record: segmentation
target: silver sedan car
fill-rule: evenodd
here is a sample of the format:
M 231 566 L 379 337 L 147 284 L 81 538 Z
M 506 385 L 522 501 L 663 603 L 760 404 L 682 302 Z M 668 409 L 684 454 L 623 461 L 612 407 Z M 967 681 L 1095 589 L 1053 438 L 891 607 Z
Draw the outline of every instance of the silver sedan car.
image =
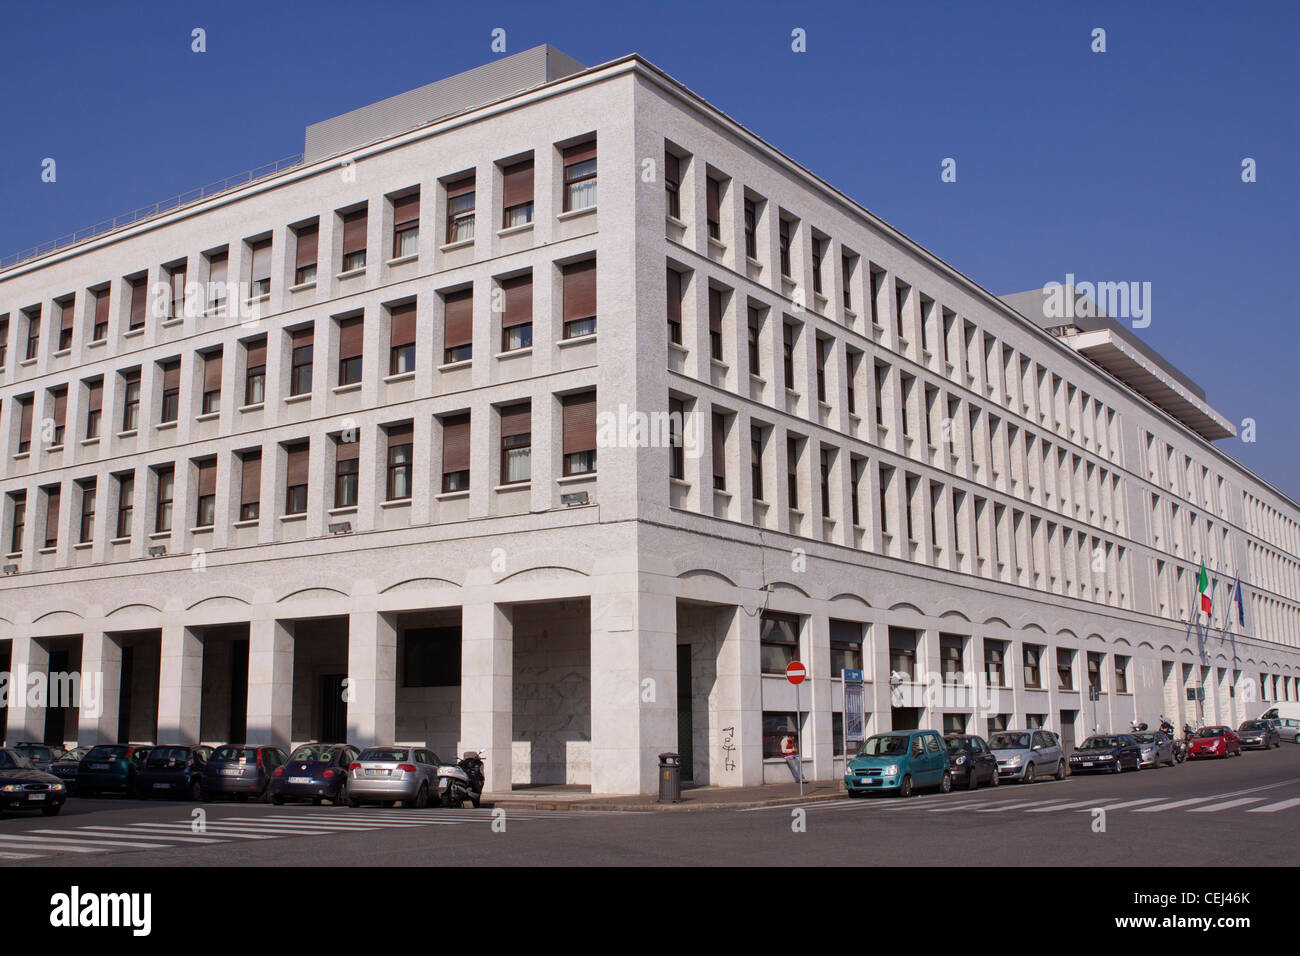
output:
M 1167 762 L 1171 767 L 1176 764 L 1172 739 L 1162 732 L 1141 732 L 1132 734 L 1140 748 L 1140 765 L 1144 767 L 1152 767 L 1156 768 Z
M 437 795 L 437 771 L 440 761 L 436 754 L 424 747 L 397 745 L 393 746 L 366 748 L 349 767 L 348 792 L 348 804 L 353 807 L 366 803 L 377 803 L 390 806 L 399 801 L 406 807 L 424 808 L 429 805 L 430 795 Z

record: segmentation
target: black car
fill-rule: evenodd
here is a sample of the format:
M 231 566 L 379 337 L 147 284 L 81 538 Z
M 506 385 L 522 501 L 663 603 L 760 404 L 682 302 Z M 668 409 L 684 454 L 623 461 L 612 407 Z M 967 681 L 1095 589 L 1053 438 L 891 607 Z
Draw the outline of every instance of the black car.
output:
M 90 750 L 86 747 L 77 747 L 65 752 L 49 766 L 49 772 L 61 780 L 70 793 L 74 789 L 79 763 Z
M 0 813 L 16 810 L 40 810 L 45 816 L 57 816 L 67 797 L 66 787 L 54 775 L 37 769 L 26 756 L 15 748 L 0 749 Z
M 1141 746 L 1131 734 L 1097 735 L 1088 737 L 1069 758 L 1070 773 L 1106 772 L 1121 773 L 1126 768 L 1141 770 Z
M 982 782 L 987 782 L 994 786 L 998 786 L 998 761 L 988 744 L 982 737 L 975 735 L 952 734 L 944 737 L 952 770 L 953 786 L 974 789 Z
M 337 806 L 346 800 L 348 766 L 358 758 L 359 750 L 347 744 L 309 743 L 295 749 L 285 764 L 274 771 L 270 785 L 272 802 L 278 805 L 289 799 L 310 799 L 315 806 L 327 799 Z
M 49 772 L 53 763 L 61 757 L 64 752 L 62 747 L 43 743 L 19 742 L 13 748 L 28 758 L 35 768 L 44 772 Z
M 202 782 L 208 759 L 213 749 L 205 746 L 159 746 L 150 751 L 147 757 L 141 764 L 136 773 L 136 794 L 143 800 L 155 795 L 164 795 L 200 799 L 202 794 Z
M 247 801 L 250 796 L 263 801 L 270 797 L 269 783 L 276 770 L 287 762 L 284 753 L 277 748 L 244 744 L 227 744 L 216 749 L 208 759 L 201 785 L 201 798 L 206 801 L 218 795 L 229 795 L 240 801 Z
M 1271 747 L 1278 748 L 1281 743 L 1281 737 L 1275 721 L 1266 719 L 1258 719 L 1244 721 L 1237 729 L 1237 734 L 1240 739 L 1242 749 L 1267 749 Z

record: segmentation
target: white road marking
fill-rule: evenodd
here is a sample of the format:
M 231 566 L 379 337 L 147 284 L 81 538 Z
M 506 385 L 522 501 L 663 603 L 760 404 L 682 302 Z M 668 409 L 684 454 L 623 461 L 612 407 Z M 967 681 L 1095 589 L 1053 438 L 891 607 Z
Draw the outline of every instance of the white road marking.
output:
M 1215 812 L 1251 803 L 1258 803 L 1266 798 L 1255 798 L 1240 798 L 1207 806 L 1196 807 L 1186 812 Z
M 1293 798 L 1259 807 L 1251 808 L 1245 812 L 1268 813 L 1277 812 L 1295 806 L 1300 805 L 1300 798 Z
M 85 853 L 102 853 L 107 852 L 108 847 L 84 847 L 72 845 L 54 847 L 52 844 L 51 849 L 56 849 L 60 852 Z M 27 850 L 36 848 L 29 842 L 10 842 L 10 837 L 0 838 L 0 846 L 10 846 L 14 848 Z
M 1045 800 L 1014 803 L 1009 805 L 982 809 L 974 811 L 981 813 L 1002 812 L 1029 807 L 1058 803 L 1067 798 L 1057 798 L 1050 800 Z
M 1156 812 L 1171 809 L 1175 809 L 1206 802 L 1211 800 L 1218 799 L 1215 797 L 1197 797 L 1166 803 L 1143 807 L 1134 812 Z
M 86 831 L 105 832 L 106 836 L 118 836 L 120 831 L 121 835 L 133 834 L 141 836 L 149 836 L 155 838 L 164 838 L 173 842 L 202 843 L 218 843 L 223 841 L 196 836 L 189 836 L 171 835 L 163 831 L 150 831 L 143 827 L 94 825 L 78 828 L 77 832 Z M 35 831 L 39 832 L 51 832 L 49 831 Z
M 1088 808 L 1097 806 L 1104 802 L 1106 798 L 1098 797 L 1098 798 L 1059 805 L 1034 808 L 1024 811 L 1027 813 L 1043 813 L 1061 811 L 1080 808 Z
M 165 844 L 142 842 L 135 842 L 125 843 L 112 840 L 86 838 L 43 836 L 30 836 L 14 834 L 4 836 L 3 841 L 25 841 L 38 842 L 61 846 L 65 844 L 74 845 L 89 845 L 128 846 L 136 848 L 163 848 Z M 50 833 L 72 833 L 77 831 L 65 830 L 44 831 Z M 28 831 L 38 833 L 43 831 Z
M 12 860 L 25 859 L 33 859 L 40 858 L 42 854 L 34 854 L 11 852 L 0 852 L 0 859 Z

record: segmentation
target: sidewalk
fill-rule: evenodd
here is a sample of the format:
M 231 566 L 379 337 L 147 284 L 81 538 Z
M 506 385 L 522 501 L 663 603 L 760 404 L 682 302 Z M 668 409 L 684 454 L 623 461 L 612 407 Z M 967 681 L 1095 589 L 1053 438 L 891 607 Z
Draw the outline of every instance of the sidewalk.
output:
M 683 789 L 681 804 L 659 804 L 657 794 L 594 796 L 585 788 L 565 787 L 537 787 L 498 794 L 484 793 L 482 804 L 508 809 L 567 810 L 685 811 L 729 809 L 733 810 L 818 802 L 845 798 L 841 780 L 837 778 L 829 781 L 805 781 L 803 797 L 796 782 L 787 782 L 739 788 L 704 787 Z

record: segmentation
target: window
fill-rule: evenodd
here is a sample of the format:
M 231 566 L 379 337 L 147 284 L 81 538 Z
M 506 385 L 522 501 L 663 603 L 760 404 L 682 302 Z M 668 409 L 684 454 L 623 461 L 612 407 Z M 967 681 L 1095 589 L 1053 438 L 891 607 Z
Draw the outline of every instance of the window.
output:
M 312 386 L 312 379 L 314 336 L 314 329 L 310 326 L 290 331 L 291 365 L 290 396 L 310 393 Z
M 827 399 L 826 380 L 826 367 L 828 359 L 828 354 L 831 344 L 830 340 L 818 338 L 816 342 L 817 363 L 816 372 L 816 388 L 819 402 L 826 403 Z
M 470 176 L 448 183 L 446 187 L 447 203 L 447 219 L 446 240 L 447 244 L 471 241 L 475 236 L 475 175 Z
M 25 312 L 27 331 L 27 339 L 24 360 L 29 361 L 37 358 L 39 354 L 41 316 L 39 307 Z
M 852 311 L 852 296 L 851 281 L 854 263 L 854 257 L 847 253 L 842 253 L 841 260 L 841 271 L 843 306 L 846 311 Z
M 960 635 L 940 634 L 940 666 L 943 682 L 947 684 L 960 684 L 963 670 L 964 640 Z
M 711 414 L 711 436 L 712 452 L 713 486 L 715 490 L 726 491 L 726 454 L 725 447 L 726 425 L 726 416 L 716 411 Z
M 201 414 L 207 415 L 217 413 L 220 407 L 222 364 L 223 353 L 221 349 L 216 349 L 203 355 L 203 376 Z
M 304 442 L 285 447 L 286 459 L 286 484 L 285 515 L 305 514 L 307 510 L 309 451 L 309 443 Z
M 532 273 L 503 280 L 500 285 L 503 300 L 502 325 L 502 351 L 510 351 L 532 347 L 533 338 L 532 308 L 533 294 Z
M 295 268 L 294 279 L 295 285 L 301 286 L 315 281 L 317 276 L 318 258 L 319 222 L 314 220 L 312 223 L 299 227 L 295 232 Z
M 813 273 L 812 277 L 813 289 L 815 293 L 819 294 L 823 293 L 822 267 L 823 255 L 826 240 L 814 236 L 811 246 L 812 264 Z
M 563 458 L 563 474 L 567 476 L 594 473 L 596 469 L 596 393 L 592 391 L 578 395 L 565 396 L 562 401 L 563 436 L 562 440 Z
M 534 209 L 534 163 L 532 159 L 509 165 L 502 170 L 503 184 L 503 228 L 511 228 L 521 226 L 532 222 Z
M 174 466 L 166 466 L 155 471 L 157 494 L 154 528 L 155 533 L 169 532 L 172 528 L 172 511 L 174 495 Z
M 760 637 L 761 672 L 767 674 L 785 674 L 786 667 L 797 658 L 800 619 L 796 616 L 765 611 L 761 616 Z
M 721 184 L 719 180 L 709 177 L 706 182 L 706 205 L 707 225 L 709 238 L 717 241 L 721 239 L 720 222 L 720 200 Z
M 444 363 L 449 364 L 472 360 L 473 312 L 473 292 L 471 287 L 457 291 L 447 293 L 443 296 L 444 310 Z
M 666 208 L 666 215 L 674 219 L 680 220 L 680 158 L 665 150 L 664 166 L 665 170 Z
M 342 216 L 343 230 L 342 261 L 342 272 L 346 274 L 364 269 L 367 262 L 367 250 L 368 208 L 363 208 Z
M 416 363 L 416 302 L 390 307 L 390 356 L 389 375 L 395 375 L 414 372 Z
M 782 741 L 787 737 L 798 740 L 798 726 L 795 712 L 775 712 L 763 711 L 762 716 L 762 750 L 764 759 L 784 757 L 782 750 Z
M 862 646 L 863 642 L 863 625 L 857 622 L 846 621 L 831 619 L 829 623 L 830 629 L 830 665 L 832 677 L 841 677 L 844 670 L 861 670 L 863 666 Z
M 215 310 L 221 308 L 226 302 L 226 289 L 228 274 L 228 254 L 225 249 L 208 255 L 208 310 Z
M 563 149 L 564 177 L 564 194 L 563 211 L 568 212 L 596 206 L 597 176 L 596 142 L 593 140 L 587 143 Z
M 1094 688 L 1099 691 L 1102 689 L 1101 672 L 1101 654 L 1089 652 L 1087 658 L 1088 684 L 1090 688 Z
M 162 373 L 163 385 L 160 418 L 160 423 L 171 423 L 177 421 L 179 408 L 180 372 L 180 362 L 178 358 L 160 364 L 160 369 Z
M 11 495 L 12 509 L 12 518 L 9 553 L 14 554 L 21 553 L 23 549 L 23 540 L 25 532 L 25 518 L 26 496 L 25 492 Z
M 1122 694 L 1127 692 L 1127 671 L 1129 658 L 1121 655 L 1115 655 L 1114 662 L 1114 666 L 1115 684 L 1114 689 L 1116 694 Z
M 525 402 L 500 409 L 501 452 L 501 484 L 512 484 L 531 481 L 531 403 Z
M 831 468 L 832 452 L 829 448 L 822 447 L 819 454 L 820 490 L 822 517 L 831 518 L 831 508 L 829 484 L 829 477 Z
M 916 679 L 917 649 L 918 636 L 915 630 L 904 628 L 890 627 L 888 634 L 891 676 L 897 673 L 903 682 L 912 682 Z
M 1026 644 L 1023 648 L 1023 657 L 1024 687 L 1037 689 L 1041 687 L 1040 658 L 1043 649 L 1039 646 Z
M 420 213 L 420 192 L 416 192 L 393 200 L 394 232 L 393 259 L 418 256 L 419 217 Z
M 790 244 L 791 240 L 791 223 L 783 217 L 779 223 L 780 268 L 783 276 L 787 277 L 791 276 Z
M 564 284 L 564 339 L 576 339 L 582 335 L 596 335 L 596 259 L 589 259 L 584 262 L 577 262 L 563 267 L 562 273 Z
M 344 386 L 361 383 L 363 370 L 363 346 L 364 330 L 363 317 L 357 316 L 339 321 L 339 352 L 338 385 Z
M 470 449 L 470 417 L 468 413 L 445 417 L 442 421 L 443 436 L 442 493 L 466 491 L 469 487 L 470 471 L 469 463 Z
M 669 398 L 669 434 L 670 464 L 669 473 L 671 479 L 685 480 L 685 451 L 684 444 L 685 404 L 681 399 Z
M 984 645 L 985 671 L 989 687 L 1001 687 L 1005 686 L 1004 654 L 1005 650 L 1004 644 L 999 641 L 985 640 Z
M 7 357 L 7 352 L 9 325 L 7 316 L 0 317 L 0 370 L 4 367 Z
M 797 332 L 794 323 L 786 322 L 783 325 L 783 370 L 785 388 L 793 390 L 795 382 L 794 369 L 794 349 Z
M 260 405 L 265 399 L 265 366 L 267 346 L 265 336 L 245 343 L 246 368 L 244 406 Z
M 132 532 L 134 495 L 134 473 L 128 473 L 117 476 L 117 513 L 115 529 L 115 538 L 120 539 L 129 538 Z
M 85 439 L 94 439 L 99 437 L 102 408 L 103 382 L 102 378 L 93 380 L 87 383 L 87 405 Z
M 138 429 L 139 421 L 140 386 L 140 369 L 134 369 L 122 374 L 124 389 L 122 432 L 131 432 Z
M 670 343 L 682 345 L 682 277 L 680 272 L 670 268 L 666 273 L 667 280 L 666 289 L 666 304 L 668 339 Z
M 757 259 L 756 234 L 757 209 L 755 201 L 747 198 L 744 203 L 744 224 L 745 246 L 746 255 L 751 259 Z
M 763 466 L 762 459 L 763 443 L 763 432 L 761 426 L 751 425 L 751 468 L 752 496 L 754 500 L 764 500 Z
M 360 441 L 354 437 L 351 442 L 337 441 L 335 447 L 334 509 L 356 507 L 358 500 L 359 461 Z
M 97 483 L 95 479 L 89 479 L 80 485 L 81 499 L 81 510 L 78 539 L 79 543 L 89 543 L 93 541 L 95 513 L 96 507 Z
M 73 335 L 75 311 L 75 298 L 71 297 L 56 303 L 59 309 L 60 328 L 57 346 L 57 350 L 61 352 L 71 349 Z
M 724 291 L 710 287 L 709 292 L 709 313 L 710 351 L 712 360 L 719 362 L 723 361 L 723 349 L 722 326 L 724 307 L 723 303 Z
M 144 328 L 146 319 L 147 283 L 145 276 L 140 276 L 129 280 L 130 297 L 130 308 L 128 324 L 128 332 Z
M 413 425 L 409 424 L 391 425 L 387 428 L 387 461 L 386 498 L 390 501 L 409 499 L 412 494 L 413 432 Z
M 240 510 L 239 521 L 249 521 L 258 519 L 260 515 L 260 495 L 262 455 L 260 449 L 244 452 L 241 458 Z
M 53 485 L 45 489 L 46 504 L 45 527 L 43 539 L 43 548 L 50 549 L 57 547 L 61 500 L 61 489 L 59 485 Z
M 748 325 L 748 353 L 749 373 L 754 376 L 761 376 L 760 347 L 760 337 L 762 321 L 762 312 L 757 308 L 750 306 L 747 311 Z
M 51 448 L 61 447 L 64 443 L 67 399 L 67 388 L 63 387 L 50 392 L 52 408 L 53 432 L 51 440 Z
M 196 528 L 202 528 L 211 527 L 215 521 L 215 500 L 217 465 L 216 459 L 209 459 L 197 463 L 197 483 Z

